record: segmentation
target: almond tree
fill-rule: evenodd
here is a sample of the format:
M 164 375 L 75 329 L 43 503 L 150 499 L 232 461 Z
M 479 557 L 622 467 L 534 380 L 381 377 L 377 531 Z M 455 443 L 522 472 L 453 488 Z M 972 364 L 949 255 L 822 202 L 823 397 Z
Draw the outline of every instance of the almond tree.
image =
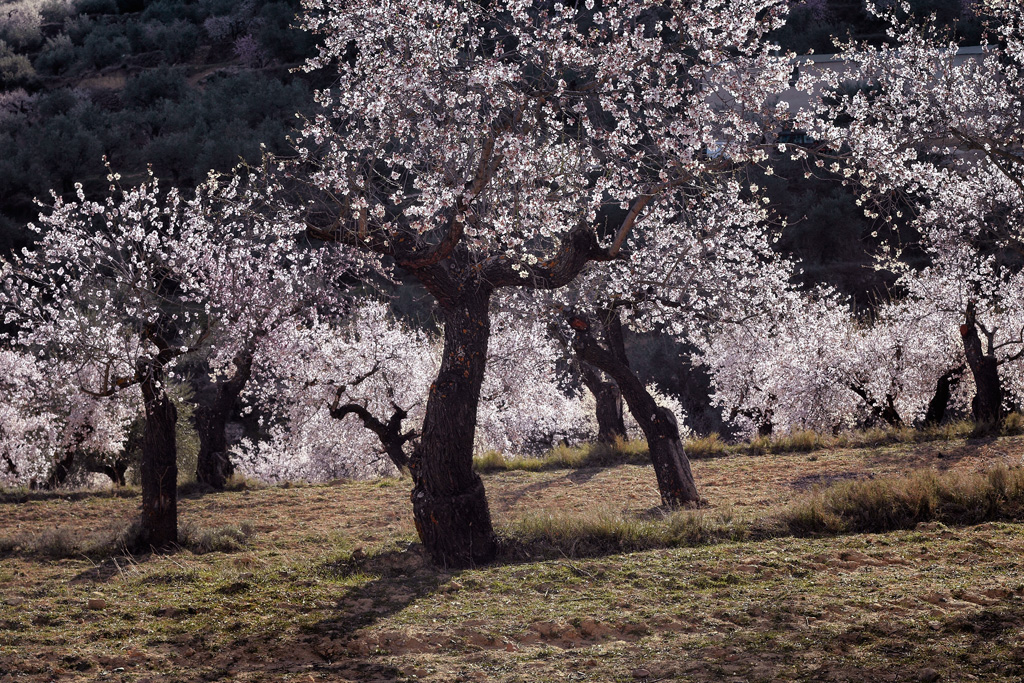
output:
M 980 272 L 1008 283 L 1018 269 L 1011 261 L 989 264 L 994 252 L 1024 254 L 1024 22 L 1020 0 L 1002 1 L 979 3 L 979 10 L 987 17 L 991 42 L 978 57 L 966 57 L 934 27 L 908 20 L 903 6 L 874 12 L 889 22 L 889 44 L 878 47 L 845 45 L 841 55 L 851 65 L 844 74 L 822 73 L 819 89 L 831 93 L 803 123 L 814 136 L 843 151 L 831 160 L 816 160 L 866 187 L 861 199 L 869 216 L 891 220 L 904 212 L 912 212 L 921 238 L 919 245 L 935 264 L 956 264 L 962 280 L 976 282 Z M 983 290 L 965 298 L 958 317 L 964 352 L 976 386 L 975 419 L 981 422 L 996 422 L 1004 410 L 992 331 L 977 314 L 985 306 Z M 843 90 L 840 78 L 854 78 L 868 87 Z M 892 253 L 883 256 L 884 266 L 901 269 Z M 995 282 L 980 289 L 1000 288 Z
M 64 382 L 80 380 L 79 390 L 93 397 L 115 397 L 128 390 L 141 392 L 145 424 L 141 445 L 142 523 L 148 545 L 163 549 L 177 540 L 177 475 L 175 429 L 178 414 L 167 392 L 167 381 L 185 357 L 214 345 L 222 358 L 233 358 L 255 332 L 238 315 L 250 302 L 278 296 L 276 267 L 284 261 L 280 256 L 294 244 L 294 225 L 278 216 L 274 221 L 247 222 L 248 231 L 236 232 L 237 222 L 211 220 L 210 199 L 245 207 L 247 212 L 265 202 L 262 186 L 236 178 L 224 186 L 212 180 L 187 201 L 177 190 L 163 191 L 154 178 L 130 190 L 119 187 L 112 173 L 110 192 L 102 202 L 88 201 L 78 185 L 78 200 L 66 201 L 54 195 L 54 205 L 39 216 L 37 246 L 4 263 L 0 298 L 14 345 L 64 367 L 77 366 L 85 371 L 49 379 Z M 262 265 L 249 268 L 249 259 L 261 260 Z
M 489 301 L 502 288 L 556 289 L 573 281 L 587 265 L 615 259 L 632 230 L 669 228 L 684 184 L 696 185 L 706 172 L 761 156 L 762 122 L 751 113 L 768 109 L 770 94 L 785 87 L 791 67 L 763 38 L 782 18 L 785 3 L 770 0 L 585 3 L 585 8 L 528 0 L 491 4 L 457 0 L 418 0 L 414 3 L 362 0 L 340 4 L 311 0 L 303 25 L 326 36 L 322 49 L 306 68 L 337 70 L 337 85 L 317 94 L 324 111 L 306 124 L 297 148 L 302 160 L 289 171 L 310 189 L 302 203 L 315 234 L 383 257 L 422 283 L 438 302 L 445 332 L 441 367 L 427 399 L 422 434 L 409 464 L 414 479 L 413 506 L 419 535 L 436 563 L 460 567 L 492 559 L 497 548 L 482 482 L 472 469 L 472 450 L 489 333 Z
M 835 292 L 821 289 L 814 292 L 786 291 L 772 306 L 741 324 L 723 324 L 702 343 L 703 361 L 708 367 L 715 388 L 714 402 L 722 407 L 726 418 L 748 435 L 807 429 L 833 433 L 848 428 L 887 425 L 892 427 L 941 421 L 949 408 L 963 409 L 966 384 L 960 385 L 965 360 L 951 321 L 956 316 L 934 306 L 934 301 L 914 293 L 897 302 L 883 304 L 871 315 L 860 315 Z M 923 288 L 937 292 L 937 282 L 931 279 Z
M 48 360 L 21 350 L 2 349 L 0 355 L 3 379 L 0 383 L 0 482 L 52 488 L 61 484 L 76 464 L 108 474 L 115 483 L 123 484 L 126 459 L 122 458 L 129 426 L 139 412 L 138 397 L 126 391 L 120 401 L 99 400 L 82 394 L 76 386 L 86 368 L 74 365 L 60 367 Z
M 678 188 L 682 200 L 666 229 L 635 232 L 626 243 L 631 257 L 583 279 L 571 300 L 570 326 L 574 329 L 573 345 L 580 360 L 601 370 L 615 382 L 647 441 L 663 504 L 672 507 L 698 502 L 699 496 L 683 447 L 678 418 L 667 406 L 661 405 L 630 368 L 623 340 L 623 322 L 640 331 L 667 333 L 684 342 L 694 343 L 716 325 L 731 320 L 741 323 L 774 303 L 777 293 L 786 289 L 792 266 L 773 252 L 768 208 L 757 187 L 740 181 L 743 175 L 737 168 L 712 180 Z
M 422 429 L 426 398 L 441 361 L 440 339 L 397 320 L 383 302 L 362 301 L 340 317 L 321 317 L 310 323 L 280 327 L 268 337 L 255 358 L 252 381 L 246 390 L 246 404 L 258 412 L 267 428 L 269 439 L 245 442 L 239 450 L 247 472 L 267 480 L 307 479 L 313 480 L 374 475 L 406 470 Z M 561 357 L 554 341 L 545 337 L 540 320 L 526 321 L 501 311 L 496 316 L 480 401 L 476 448 L 517 452 L 551 445 L 553 438 L 583 433 L 588 426 L 578 397 L 563 387 L 557 365 Z
M 237 175 L 224 184 L 204 186 L 189 203 L 190 219 L 186 243 L 191 252 L 185 283 L 200 294 L 207 333 L 204 367 L 209 369 L 208 382 L 194 376 L 196 409 L 195 415 L 199 444 L 196 481 L 221 490 L 235 469 L 229 459 L 226 426 L 252 374 L 254 360 L 277 329 L 305 323 L 320 310 L 331 311 L 343 306 L 344 288 L 329 282 L 358 274 L 350 255 L 340 250 L 310 250 L 292 236 L 298 226 L 269 208 L 278 204 L 258 171 L 247 182 Z

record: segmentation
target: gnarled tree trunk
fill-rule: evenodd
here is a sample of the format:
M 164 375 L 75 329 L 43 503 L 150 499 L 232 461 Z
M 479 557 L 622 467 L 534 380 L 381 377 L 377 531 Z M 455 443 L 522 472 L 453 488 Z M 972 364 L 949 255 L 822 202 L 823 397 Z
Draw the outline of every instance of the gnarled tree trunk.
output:
M 589 364 L 581 361 L 579 365 L 583 382 L 595 398 L 598 429 L 598 441 L 604 443 L 611 443 L 618 437 L 625 437 L 626 433 L 623 410 L 623 400 L 621 392 L 616 382 L 604 380 L 600 373 Z
M 226 437 L 226 427 L 239 395 L 250 378 L 253 360 L 252 354 L 247 352 L 238 354 L 234 361 L 236 371 L 230 379 L 218 382 L 215 386 L 212 399 L 197 406 L 195 413 L 195 422 L 200 443 L 197 463 L 196 478 L 198 482 L 222 491 L 228 480 L 234 473 L 234 467 L 230 460 Z
M 923 422 L 924 426 L 937 426 L 943 421 L 954 389 L 963 377 L 964 366 L 961 365 L 946 372 L 937 380 L 935 392 L 929 403 Z
M 394 411 L 386 424 L 378 419 L 363 406 L 355 403 L 331 406 L 330 414 L 333 419 L 343 419 L 349 414 L 355 414 L 363 423 L 365 427 L 375 433 L 383 446 L 385 453 L 400 472 L 409 466 L 409 457 L 405 450 L 405 444 L 417 437 L 418 433 L 414 430 L 402 432 L 402 423 L 408 416 L 408 412 L 397 405 L 393 404 Z
M 177 513 L 176 496 L 177 492 L 176 433 L 177 412 L 171 400 L 162 389 L 162 370 L 150 369 L 139 384 L 143 394 L 146 418 L 142 442 L 140 469 L 142 489 L 142 502 L 141 519 L 147 544 L 155 549 L 163 549 L 177 543 Z
M 67 451 L 61 459 L 57 461 L 52 470 L 43 483 L 41 488 L 48 490 L 53 490 L 63 485 L 67 480 L 73 469 L 77 453 L 77 451 L 73 449 Z
M 571 324 L 575 331 L 574 347 L 578 356 L 611 376 L 618 385 L 632 414 L 644 432 L 657 479 L 663 505 L 672 508 L 699 502 L 700 498 L 680 436 L 676 419 L 670 410 L 657 405 L 653 398 L 629 367 L 622 341 L 621 326 L 617 313 L 607 312 L 608 319 L 605 326 L 608 349 L 601 347 L 591 332 L 591 320 L 578 316 L 572 317 Z
M 467 292 L 463 289 L 458 296 L 441 302 L 445 325 L 442 363 L 437 378 L 430 388 L 421 437 L 408 465 L 414 480 L 412 500 L 417 532 L 434 562 L 442 566 L 465 567 L 487 562 L 494 558 L 497 548 L 482 480 L 473 469 L 472 462 L 477 409 L 485 368 L 487 347 L 490 330 L 488 312 L 490 291 L 485 289 Z
M 998 361 L 994 353 L 990 339 L 988 353 L 984 350 L 978 332 L 978 325 L 975 306 L 973 302 L 968 305 L 964 324 L 960 327 L 967 363 L 975 380 L 976 394 L 972 402 L 972 407 L 975 421 L 980 424 L 996 424 L 1002 417 L 1002 391 L 998 373 Z
M 41 487 L 50 491 L 64 485 L 74 468 L 76 460 L 83 456 L 82 466 L 85 471 L 103 474 L 110 478 L 112 483 L 116 486 L 124 486 L 126 482 L 124 476 L 128 466 L 128 460 L 124 454 L 111 460 L 105 456 L 86 453 L 76 450 L 69 450 L 56 464 Z

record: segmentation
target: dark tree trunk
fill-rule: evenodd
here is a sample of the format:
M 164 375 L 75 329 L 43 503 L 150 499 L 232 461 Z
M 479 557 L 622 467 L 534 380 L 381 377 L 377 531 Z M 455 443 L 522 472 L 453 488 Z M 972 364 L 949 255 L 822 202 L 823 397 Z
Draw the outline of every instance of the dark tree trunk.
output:
M 74 465 L 77 451 L 73 450 L 69 450 L 65 454 L 56 464 L 41 487 L 47 490 L 52 490 L 62 486 L 70 475 Z
M 892 427 L 899 428 L 903 427 L 904 423 L 895 405 L 895 396 L 891 393 L 886 395 L 884 404 L 879 404 L 868 392 L 864 386 L 855 381 L 850 381 L 844 385 L 862 398 L 870 409 L 870 415 L 868 419 L 868 426 L 872 426 L 882 421 Z
M 82 452 L 77 450 L 71 450 L 58 462 L 43 484 L 41 488 L 52 490 L 62 486 L 67 480 L 74 468 L 76 460 L 81 456 L 83 461 L 82 466 L 85 471 L 103 474 L 110 478 L 112 483 L 117 486 L 124 486 L 126 482 L 124 477 L 128 464 L 127 458 L 122 457 L 116 458 L 111 462 L 105 456 Z
M 409 457 L 405 451 L 405 444 L 416 437 L 418 433 L 412 430 L 403 433 L 401 424 L 408 415 L 407 411 L 393 404 L 394 412 L 387 423 L 380 421 L 363 406 L 352 403 L 339 406 L 332 404 L 330 412 L 332 418 L 341 420 L 349 414 L 355 414 L 363 423 L 366 428 L 374 432 L 378 437 L 388 457 L 399 471 L 409 466 Z
M 467 292 L 463 291 L 459 297 L 440 302 L 445 324 L 443 358 L 437 378 L 430 388 L 421 437 L 409 463 L 414 482 L 412 500 L 417 531 L 434 562 L 446 567 L 466 567 L 488 562 L 495 557 L 497 547 L 483 484 L 472 463 L 477 410 L 484 373 L 489 332 L 488 306 L 490 290 Z
M 595 398 L 598 429 L 598 441 L 604 443 L 611 443 L 618 437 L 625 437 L 626 433 L 623 411 L 623 397 L 616 382 L 604 380 L 596 369 L 588 363 L 580 361 L 581 377 L 584 384 Z
M 887 394 L 884 406 L 883 405 L 879 414 L 880 419 L 892 427 L 897 428 L 902 428 L 904 423 L 895 405 L 895 397 L 891 394 Z
M 177 491 L 176 436 L 177 411 L 162 387 L 162 376 L 153 377 L 159 371 L 149 370 L 152 374 L 145 376 L 140 385 L 144 399 L 146 421 L 143 435 L 140 468 L 142 488 L 142 510 L 141 519 L 147 544 L 155 549 L 163 549 L 177 543 L 177 516 L 176 495 Z
M 1002 418 L 1002 391 L 998 373 L 998 361 L 991 347 L 991 339 L 988 353 L 984 351 L 978 332 L 978 326 L 974 303 L 968 305 L 964 323 L 960 328 L 967 361 L 975 381 L 976 394 L 972 402 L 972 407 L 975 421 L 980 424 L 995 424 Z
M 127 468 L 127 462 L 119 459 L 111 463 L 105 463 L 98 466 L 96 470 L 90 470 L 104 474 L 109 477 L 115 486 L 123 486 L 126 484 L 125 475 Z
M 217 383 L 208 402 L 202 402 L 195 410 L 195 422 L 200 444 L 198 456 L 196 476 L 197 481 L 218 490 L 223 490 L 228 480 L 234 474 L 234 467 L 229 458 L 226 434 L 226 427 L 239 396 L 251 376 L 253 357 L 250 352 L 239 353 L 234 362 L 236 369 L 235 374 L 229 379 Z
M 962 378 L 964 369 L 962 365 L 945 372 L 937 381 L 935 391 L 929 403 L 923 423 L 926 426 L 937 426 L 944 420 L 953 389 L 957 386 Z
M 571 324 L 575 331 L 574 347 L 579 357 L 610 375 L 618 385 L 632 414 L 645 434 L 656 475 L 663 505 L 672 508 L 699 502 L 700 498 L 680 436 L 676 419 L 670 410 L 657 405 L 653 398 L 629 367 L 622 342 L 621 325 L 617 313 L 609 312 L 605 328 L 609 349 L 602 348 L 590 331 L 591 321 L 578 316 L 573 318 Z

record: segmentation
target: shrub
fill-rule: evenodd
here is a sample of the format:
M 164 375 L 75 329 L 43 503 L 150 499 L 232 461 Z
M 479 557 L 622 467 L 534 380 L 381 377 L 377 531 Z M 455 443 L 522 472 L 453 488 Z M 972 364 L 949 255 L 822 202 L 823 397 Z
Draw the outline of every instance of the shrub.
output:
M 36 73 L 30 61 L 25 55 L 17 54 L 4 42 L 0 40 L 0 89 L 13 89 L 31 84 L 36 79 Z
M 39 12 L 43 23 L 61 23 L 69 16 L 73 14 L 76 10 L 74 6 L 73 0 L 43 0 L 39 6 Z
M 121 62 L 125 55 L 131 52 L 129 40 L 116 27 L 102 28 L 97 27 L 86 36 L 83 45 L 83 55 L 86 62 L 92 66 L 98 69 Z
M 155 23 L 147 26 L 147 33 L 151 41 L 163 51 L 168 62 L 173 63 L 183 62 L 191 59 L 199 44 L 199 29 L 193 24 L 180 20 L 176 20 L 166 23 Z
M 122 101 L 125 106 L 139 109 L 149 107 L 161 100 L 179 101 L 188 94 L 188 85 L 184 76 L 179 70 L 166 67 L 160 67 L 154 69 L 146 70 L 128 80 L 121 94 Z
M 10 46 L 18 50 L 32 50 L 42 42 L 41 24 L 42 18 L 37 8 L 26 2 L 6 6 L 0 14 L 0 38 Z
M 75 48 L 69 36 L 65 32 L 47 39 L 40 54 L 37 56 L 34 64 L 37 71 L 50 75 L 58 75 L 67 71 L 74 65 L 76 57 Z

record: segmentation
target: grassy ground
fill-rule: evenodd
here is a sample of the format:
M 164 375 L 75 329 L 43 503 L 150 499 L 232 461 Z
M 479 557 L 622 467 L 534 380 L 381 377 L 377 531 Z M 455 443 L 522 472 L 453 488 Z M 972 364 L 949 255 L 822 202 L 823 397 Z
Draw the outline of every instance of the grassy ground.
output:
M 915 681 L 1024 680 L 1024 525 L 1004 520 L 963 527 L 931 522 L 898 532 L 798 538 L 792 536 L 576 558 L 571 547 L 530 560 L 528 546 L 493 566 L 455 573 L 432 568 L 422 558 L 409 515 L 407 482 L 388 481 L 255 489 L 187 497 L 179 509 L 192 539 L 216 537 L 201 528 L 252 529 L 226 545 L 190 543 L 195 548 L 245 546 L 231 552 L 179 552 L 164 556 L 79 556 L 92 540 L 114 537 L 138 508 L 136 495 L 0 495 L 0 682 L 68 680 L 155 681 L 227 680 L 257 681 L 645 681 Z M 773 455 L 733 455 L 694 462 L 694 472 L 710 507 L 697 513 L 752 526 L 821 497 L 821 488 L 926 469 L 965 474 L 1021 464 L 1024 438 L 1008 438 Z M 624 464 L 615 468 L 496 472 L 485 476 L 495 523 L 511 539 L 541 518 L 657 520 L 658 497 L 650 467 Z

